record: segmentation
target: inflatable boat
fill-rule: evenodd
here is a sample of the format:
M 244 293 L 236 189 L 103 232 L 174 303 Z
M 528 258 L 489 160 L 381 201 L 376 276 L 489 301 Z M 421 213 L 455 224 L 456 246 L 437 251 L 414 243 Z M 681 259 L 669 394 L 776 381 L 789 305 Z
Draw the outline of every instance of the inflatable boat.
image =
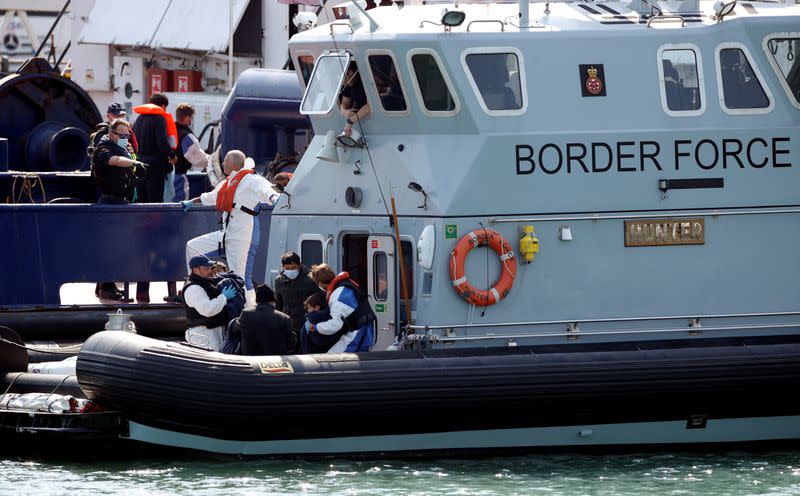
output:
M 562 446 L 761 441 L 800 438 L 800 401 L 794 393 L 800 385 L 800 338 L 794 336 L 686 341 L 658 341 L 582 345 L 377 352 L 346 354 L 248 357 L 226 355 L 122 332 L 107 331 L 90 336 L 78 356 L 77 373 L 80 386 L 89 397 L 121 413 L 128 422 L 129 437 L 137 441 L 223 453 L 251 455 L 418 452 L 428 450 L 462 450 Z

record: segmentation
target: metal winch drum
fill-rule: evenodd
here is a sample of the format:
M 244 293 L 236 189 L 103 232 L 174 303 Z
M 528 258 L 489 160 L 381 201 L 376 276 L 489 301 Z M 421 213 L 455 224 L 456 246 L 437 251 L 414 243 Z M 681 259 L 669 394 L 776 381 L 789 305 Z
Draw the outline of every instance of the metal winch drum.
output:
M 89 170 L 89 161 L 86 152 L 90 135 L 95 127 L 102 119 L 96 106 L 89 95 L 75 83 L 54 71 L 44 59 L 32 58 L 17 73 L 8 75 L 0 80 L 0 137 L 8 140 L 8 168 L 12 170 L 29 171 L 64 171 Z

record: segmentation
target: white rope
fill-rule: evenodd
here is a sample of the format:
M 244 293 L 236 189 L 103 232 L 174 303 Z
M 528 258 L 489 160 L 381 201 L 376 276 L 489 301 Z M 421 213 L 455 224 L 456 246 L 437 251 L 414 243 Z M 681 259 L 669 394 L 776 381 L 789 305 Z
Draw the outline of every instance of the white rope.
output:
M 514 258 L 514 252 L 511 248 L 509 243 L 509 250 L 505 255 L 501 255 L 500 258 L 504 268 L 509 274 L 512 278 L 512 280 L 516 280 L 516 275 L 508 268 L 507 261 L 509 259 Z M 506 241 L 502 235 L 498 232 L 500 236 L 501 240 L 501 246 L 506 246 Z M 509 254 L 510 256 L 505 257 Z

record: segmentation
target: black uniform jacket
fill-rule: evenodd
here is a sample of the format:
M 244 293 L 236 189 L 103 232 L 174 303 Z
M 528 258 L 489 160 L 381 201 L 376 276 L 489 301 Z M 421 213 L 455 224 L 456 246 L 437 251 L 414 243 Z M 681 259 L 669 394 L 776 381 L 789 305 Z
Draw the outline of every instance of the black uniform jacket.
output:
M 241 355 L 284 355 L 289 353 L 297 347 L 297 338 L 292 329 L 292 321 L 287 315 L 279 311 L 270 303 L 262 303 L 253 308 L 245 309 L 238 319 L 237 327 L 241 335 Z

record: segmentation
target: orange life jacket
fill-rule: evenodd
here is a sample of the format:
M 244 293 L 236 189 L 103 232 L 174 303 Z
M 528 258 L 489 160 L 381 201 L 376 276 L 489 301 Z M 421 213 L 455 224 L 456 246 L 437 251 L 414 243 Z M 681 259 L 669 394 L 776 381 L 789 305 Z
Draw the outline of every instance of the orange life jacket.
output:
M 162 115 L 166 121 L 167 133 L 170 145 L 172 149 L 177 149 L 178 145 L 178 134 L 176 125 L 173 116 L 158 105 L 152 104 L 145 104 L 132 108 L 139 115 Z
M 327 289 L 326 300 L 329 303 L 330 298 L 333 292 L 337 287 L 340 282 L 348 280 L 356 287 L 359 285 L 354 281 L 350 280 L 350 274 L 346 271 L 341 272 L 328 284 Z
M 236 189 L 243 178 L 249 174 L 254 173 L 254 169 L 245 169 L 240 171 L 236 176 L 232 178 L 229 176 L 223 183 L 217 195 L 216 203 L 216 207 L 219 212 L 231 212 L 233 208 L 233 201 Z

